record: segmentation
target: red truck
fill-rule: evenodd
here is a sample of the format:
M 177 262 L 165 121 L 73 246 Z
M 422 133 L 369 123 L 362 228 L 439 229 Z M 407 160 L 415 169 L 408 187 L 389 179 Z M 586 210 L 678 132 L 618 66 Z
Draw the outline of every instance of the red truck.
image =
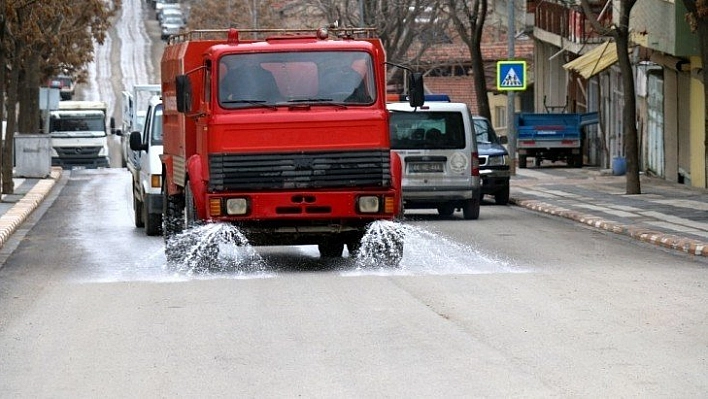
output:
M 161 71 L 164 112 L 163 164 L 164 234 L 166 241 L 193 225 L 204 223 L 226 223 L 236 226 L 246 237 L 251 245 L 317 245 L 322 257 L 342 257 L 345 244 L 352 255 L 358 250 L 367 227 L 374 221 L 393 220 L 402 214 L 401 187 L 401 160 L 390 148 L 386 102 L 386 64 L 384 50 L 373 29 L 323 29 L 316 30 L 199 30 L 171 36 L 162 56 Z M 411 78 L 411 103 L 422 102 L 422 77 L 415 75 Z M 399 262 L 404 247 L 400 241 L 392 255 L 381 255 L 385 262 Z

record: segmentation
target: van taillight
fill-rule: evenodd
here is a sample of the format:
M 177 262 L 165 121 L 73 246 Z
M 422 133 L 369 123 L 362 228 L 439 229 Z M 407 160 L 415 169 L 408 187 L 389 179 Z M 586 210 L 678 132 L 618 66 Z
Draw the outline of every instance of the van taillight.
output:
M 478 152 L 472 152 L 471 157 L 472 158 L 471 163 L 471 175 L 476 177 L 480 175 L 479 163 L 479 159 Z

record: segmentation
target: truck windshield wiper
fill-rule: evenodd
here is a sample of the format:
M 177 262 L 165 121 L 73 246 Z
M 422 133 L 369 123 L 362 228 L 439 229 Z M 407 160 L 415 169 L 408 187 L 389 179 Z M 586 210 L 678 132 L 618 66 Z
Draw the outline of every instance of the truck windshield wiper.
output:
M 235 100 L 226 100 L 221 102 L 224 104 L 247 104 L 260 106 L 272 109 L 277 110 L 276 106 L 271 104 L 267 104 L 267 101 L 263 100 L 252 100 L 239 99 Z
M 330 98 L 306 98 L 304 99 L 292 99 L 287 101 L 287 103 L 294 103 L 309 104 L 316 103 L 326 105 L 332 105 L 344 108 L 348 107 L 344 104 L 339 103 Z

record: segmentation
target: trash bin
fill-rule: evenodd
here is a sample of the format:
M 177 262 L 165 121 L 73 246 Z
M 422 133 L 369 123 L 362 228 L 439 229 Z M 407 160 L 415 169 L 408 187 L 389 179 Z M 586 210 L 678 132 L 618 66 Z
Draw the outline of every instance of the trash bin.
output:
M 51 171 L 51 147 L 50 136 L 43 134 L 14 134 L 15 154 L 15 170 L 14 177 L 37 178 L 44 178 L 50 175 Z
M 612 160 L 612 169 L 613 175 L 618 176 L 620 176 L 625 175 L 626 171 L 626 158 L 622 157 L 614 157 Z

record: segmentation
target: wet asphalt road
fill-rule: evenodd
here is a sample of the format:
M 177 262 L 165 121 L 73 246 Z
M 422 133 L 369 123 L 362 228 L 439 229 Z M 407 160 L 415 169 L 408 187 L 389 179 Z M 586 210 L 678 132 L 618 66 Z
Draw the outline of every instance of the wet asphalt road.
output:
M 409 234 L 401 268 L 358 269 L 352 260 L 321 261 L 313 247 L 274 247 L 241 254 L 245 267 L 255 262 L 258 267 L 198 274 L 166 268 L 162 240 L 133 227 L 127 171 L 118 169 L 70 172 L 17 236 L 0 274 L 0 392 L 11 397 L 277 397 L 301 395 L 311 397 L 437 397 L 662 396 L 701 397 L 708 389 L 706 374 L 706 263 L 514 207 L 483 205 L 479 221 L 464 221 L 460 215 L 443 221 L 430 214 L 408 215 Z

